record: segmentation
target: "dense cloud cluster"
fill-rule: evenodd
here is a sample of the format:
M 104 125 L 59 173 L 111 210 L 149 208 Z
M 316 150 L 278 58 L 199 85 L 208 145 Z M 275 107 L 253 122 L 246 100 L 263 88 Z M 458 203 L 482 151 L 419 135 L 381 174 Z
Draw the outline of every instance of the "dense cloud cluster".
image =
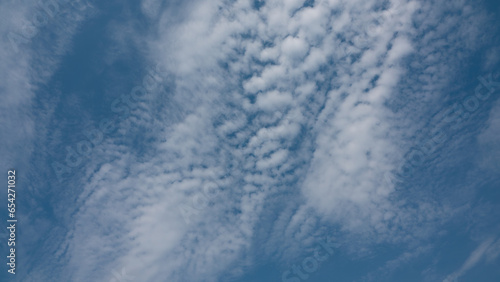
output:
M 411 137 L 421 124 L 412 122 L 434 110 L 432 103 L 447 95 L 438 93 L 448 82 L 445 72 L 452 67 L 449 54 L 439 53 L 443 45 L 465 43 L 463 49 L 453 51 L 464 56 L 476 47 L 474 41 L 480 22 L 470 19 L 480 13 L 464 3 L 433 5 L 427 1 L 392 0 L 388 1 L 362 0 L 174 1 L 143 0 L 140 5 L 144 18 L 152 27 L 144 34 L 116 25 L 110 29 L 119 48 L 131 48 L 127 44 L 138 44 L 151 66 L 162 65 L 161 89 L 148 90 L 148 98 L 135 97 L 127 116 L 117 115 L 117 134 L 105 137 L 84 162 L 81 190 L 71 196 L 76 206 L 55 208 L 60 212 L 71 211 L 66 219 L 70 227 L 62 233 L 56 256 L 69 267 L 57 270 L 57 275 L 71 281 L 83 281 L 91 275 L 95 282 L 113 279 L 110 269 L 123 270 L 142 281 L 222 281 L 220 277 L 236 277 L 254 263 L 255 249 L 285 265 L 300 255 L 304 248 L 332 230 L 321 226 L 337 226 L 336 234 L 348 253 L 355 257 L 368 252 L 366 247 L 374 243 L 415 242 L 429 235 L 434 227 L 454 215 L 455 208 L 423 200 L 417 208 L 409 208 L 397 197 L 396 182 L 387 181 L 387 175 L 398 168 L 412 144 Z M 0 68 L 7 80 L 4 90 L 23 89 L 6 107 L 29 104 L 34 92 L 26 86 L 48 77 L 62 52 L 55 51 L 46 73 L 37 77 L 27 65 L 34 55 L 13 59 L 3 49 L 0 54 L 10 69 Z M 480 142 L 493 143 L 498 116 L 492 115 L 489 128 L 482 133 Z M 387 264 L 388 268 L 426 251 L 428 247 L 414 247 L 415 252 Z M 144 136 L 138 145 L 123 142 L 136 135 Z M 35 122 L 29 119 L 24 130 L 29 137 Z M 63 33 L 59 42 L 62 50 L 69 34 Z M 78 23 L 74 23 L 64 32 L 73 33 Z M 50 277 L 50 272 L 35 269 L 42 276 Z M 427 228 L 416 228 L 422 222 L 430 222 Z M 132 41 L 120 40 L 128 35 L 134 37 Z M 464 10 L 460 18 L 453 13 Z

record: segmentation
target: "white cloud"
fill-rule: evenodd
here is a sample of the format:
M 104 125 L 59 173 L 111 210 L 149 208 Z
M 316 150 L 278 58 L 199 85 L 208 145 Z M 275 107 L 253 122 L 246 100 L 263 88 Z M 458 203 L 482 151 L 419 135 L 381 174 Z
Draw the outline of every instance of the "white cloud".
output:
M 293 61 L 297 61 L 303 59 L 305 55 L 306 55 L 309 49 L 309 47 L 305 41 L 299 38 L 288 36 L 289 37 L 285 38 L 282 44 L 282 53 L 285 57 L 285 58 L 289 59 Z
M 487 127 L 479 134 L 477 138 L 480 146 L 481 156 L 479 162 L 479 166 L 493 173 L 500 169 L 500 146 L 498 145 L 498 141 L 500 137 L 500 101 L 496 101 L 491 110 L 489 118 L 487 122 Z
M 478 264 L 485 255 L 490 252 L 494 239 L 491 238 L 484 241 L 471 253 L 467 259 L 459 269 L 446 277 L 442 282 L 450 282 L 455 281 L 462 276 L 469 270 Z M 495 257 L 499 255 L 497 252 Z M 497 248 L 499 246 L 494 246 Z M 496 245 L 498 245 L 498 241 L 497 243 Z
M 251 245 L 262 218 L 268 217 L 265 205 L 271 196 L 294 197 L 275 223 L 270 241 L 283 238 L 278 247 L 265 244 L 269 253 L 297 254 L 290 244 L 299 240 L 307 242 L 315 235 L 318 222 L 335 223 L 345 233 L 374 235 L 371 242 L 404 238 L 406 234 L 394 234 L 400 226 L 417 228 L 415 222 L 449 214 L 449 210 L 434 203 L 421 206 L 419 210 L 404 210 L 389 198 L 395 187 L 386 184 L 384 174 L 394 169 L 405 149 L 403 137 L 410 131 L 384 103 L 400 94 L 401 77 L 407 74 L 401 64 L 405 57 L 416 52 L 427 60 L 417 67 L 427 70 L 429 84 L 441 81 L 435 77 L 443 68 L 429 69 L 438 57 L 431 42 L 443 34 L 429 35 L 422 39 L 428 45 L 426 50 L 412 39 L 416 32 L 412 17 L 430 8 L 412 1 L 390 1 L 386 10 L 373 10 L 376 1 L 315 1 L 313 7 L 302 7 L 303 1 L 268 1 L 258 10 L 252 8 L 254 1 L 189 1 L 167 7 L 157 15 L 148 13 L 153 1 L 142 2 L 143 11 L 153 20 L 159 17 L 153 33 L 136 36 L 148 39 L 149 60 L 160 61 L 175 77 L 175 88 L 165 97 L 155 94 L 156 101 L 167 104 L 156 117 L 147 112 L 155 107 L 154 101 L 135 111 L 132 119 L 121 121 L 124 134 L 131 134 L 137 124 L 156 137 L 140 157 L 118 137 L 107 140 L 96 152 L 87 168 L 89 178 L 71 221 L 71 228 L 62 244 L 68 248 L 62 257 L 70 264 L 60 276 L 77 281 L 87 279 L 90 272 L 94 281 L 111 279 L 111 269 L 126 269 L 127 273 L 144 281 L 218 281 L 223 273 L 241 273 L 243 261 L 251 260 Z M 202 201 L 203 187 L 208 183 L 218 183 L 218 195 Z M 186 204 L 192 213 L 190 224 L 186 224 L 180 208 Z M 176 8 L 184 17 L 171 19 L 173 12 L 168 8 Z M 418 107 L 410 103 L 407 113 Z M 365 30 L 376 18 L 378 24 Z M 339 45 L 345 46 L 348 54 Z

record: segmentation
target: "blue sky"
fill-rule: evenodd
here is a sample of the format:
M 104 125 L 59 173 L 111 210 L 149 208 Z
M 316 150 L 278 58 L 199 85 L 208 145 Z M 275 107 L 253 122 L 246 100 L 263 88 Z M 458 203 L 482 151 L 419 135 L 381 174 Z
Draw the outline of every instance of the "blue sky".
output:
M 312 281 L 500 281 L 500 113 L 500 32 L 498 22 L 500 6 L 496 1 L 363 0 L 177 1 L 144 0 L 140 1 L 5 1 L 0 2 L 0 74 L 1 171 L 16 169 L 16 275 L 8 274 L 6 262 L 0 269 L 0 281 L 198 281 L 289 282 Z M 1 214 L 0 249 L 5 262 L 9 254 L 7 224 L 7 188 L 0 196 L 5 208 Z

